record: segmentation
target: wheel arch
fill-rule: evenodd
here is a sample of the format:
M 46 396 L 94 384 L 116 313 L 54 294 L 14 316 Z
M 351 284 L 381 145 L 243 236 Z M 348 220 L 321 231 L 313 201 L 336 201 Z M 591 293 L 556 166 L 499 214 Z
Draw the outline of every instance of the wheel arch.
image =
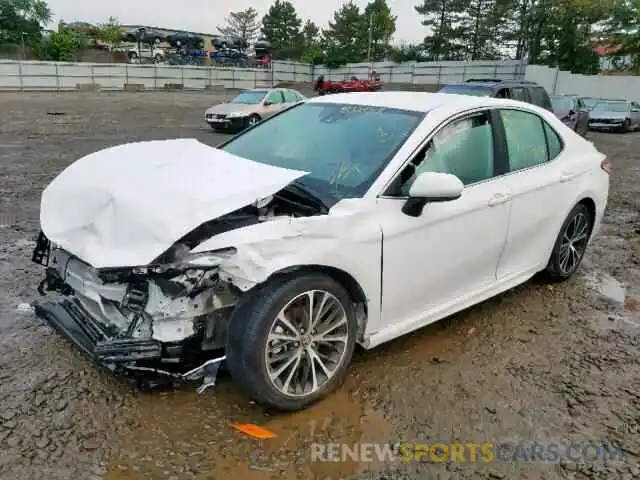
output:
M 291 277 L 306 274 L 321 273 L 331 278 L 341 285 L 346 290 L 356 307 L 356 317 L 358 325 L 358 338 L 361 338 L 365 331 L 368 313 L 367 297 L 364 290 L 358 281 L 349 273 L 339 268 L 331 266 L 315 264 L 307 264 L 303 265 L 288 266 L 272 273 L 265 281 L 262 285 L 272 281 L 283 281 Z

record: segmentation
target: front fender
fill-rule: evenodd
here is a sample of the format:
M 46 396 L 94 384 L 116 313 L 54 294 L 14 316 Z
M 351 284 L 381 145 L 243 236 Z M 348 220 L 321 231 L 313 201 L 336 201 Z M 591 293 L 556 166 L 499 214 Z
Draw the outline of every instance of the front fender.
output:
M 363 206 L 364 199 L 344 200 L 332 208 L 330 214 L 308 217 L 276 219 L 234 230 L 216 236 L 195 247 L 194 253 L 232 247 L 238 252 L 220 264 L 220 277 L 244 292 L 269 280 L 272 275 L 289 269 L 310 266 L 327 267 L 345 272 L 355 280 L 364 294 L 368 310 L 367 331 L 380 326 L 382 232 L 378 222 L 370 209 Z

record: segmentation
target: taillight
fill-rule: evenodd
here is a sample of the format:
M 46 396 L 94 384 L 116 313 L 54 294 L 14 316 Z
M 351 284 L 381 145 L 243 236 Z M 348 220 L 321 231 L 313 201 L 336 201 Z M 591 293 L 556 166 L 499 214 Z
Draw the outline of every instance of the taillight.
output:
M 608 174 L 610 174 L 612 169 L 612 165 L 610 160 L 607 158 L 605 158 L 601 163 L 601 168 Z

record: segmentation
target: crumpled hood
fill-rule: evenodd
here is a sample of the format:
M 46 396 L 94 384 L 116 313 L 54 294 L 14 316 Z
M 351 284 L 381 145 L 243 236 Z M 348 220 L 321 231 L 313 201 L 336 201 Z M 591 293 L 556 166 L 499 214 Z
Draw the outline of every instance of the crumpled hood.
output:
M 205 222 L 223 215 L 277 192 L 306 173 L 267 165 L 242 158 L 203 144 L 194 139 L 168 140 L 131 143 L 105 149 L 81 158 L 61 172 L 46 188 L 42 194 L 40 219 L 42 231 L 53 242 L 96 268 L 140 266 L 149 264 L 183 236 Z

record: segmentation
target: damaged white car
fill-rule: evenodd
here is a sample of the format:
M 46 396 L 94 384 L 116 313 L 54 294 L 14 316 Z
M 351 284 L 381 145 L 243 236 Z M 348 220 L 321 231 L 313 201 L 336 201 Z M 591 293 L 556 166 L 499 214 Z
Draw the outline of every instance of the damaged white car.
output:
M 357 343 L 368 350 L 518 285 L 542 270 L 554 281 L 568 279 L 578 268 L 588 243 L 601 222 L 608 195 L 610 165 L 604 155 L 546 110 L 514 101 L 443 94 L 382 92 L 341 94 L 316 98 L 287 110 L 212 149 L 190 138 L 125 144 L 91 154 L 70 165 L 42 192 L 41 231 L 32 260 L 48 267 L 39 291 L 62 294 L 56 301 L 33 303 L 37 313 L 101 364 L 118 373 L 183 380 L 203 379 L 201 389 L 213 384 L 218 365 L 223 361 L 237 383 L 259 403 L 284 410 L 301 409 L 329 393 L 343 380 Z

